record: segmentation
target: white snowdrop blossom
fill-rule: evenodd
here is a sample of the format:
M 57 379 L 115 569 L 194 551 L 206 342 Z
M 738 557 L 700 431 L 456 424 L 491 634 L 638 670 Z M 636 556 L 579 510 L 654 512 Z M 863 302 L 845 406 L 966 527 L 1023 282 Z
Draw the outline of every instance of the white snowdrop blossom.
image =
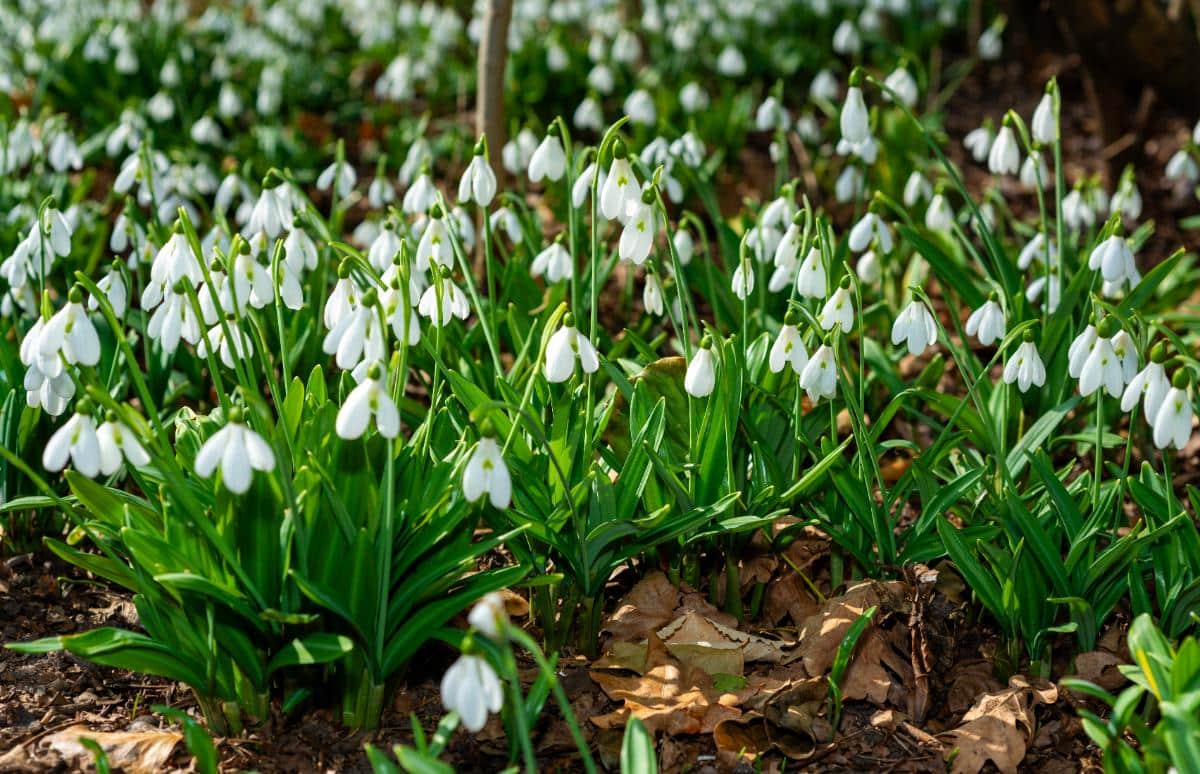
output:
M 800 296 L 807 298 L 825 298 L 827 291 L 827 277 L 825 267 L 818 249 L 814 246 L 808 252 L 797 273 L 796 282 L 797 291 Z
M 441 209 L 437 206 L 431 213 L 417 248 L 415 263 L 417 270 L 423 272 L 437 266 L 448 268 L 452 268 L 454 264 L 454 254 L 450 234 L 445 222 Z
M 599 357 L 592 343 L 574 327 L 573 319 L 568 315 L 560 329 L 553 334 L 547 345 L 543 369 L 544 375 L 548 382 L 559 383 L 567 381 L 573 373 L 576 359 L 584 373 L 593 373 L 599 369 Z
M 1121 411 L 1130 412 L 1137 406 L 1138 402 L 1142 402 L 1143 414 L 1148 424 L 1152 426 L 1157 414 L 1171 385 L 1162 362 L 1156 361 L 1152 353 L 1151 361 L 1131 379 L 1122 396 L 1121 403 Z
M 1097 339 L 1097 330 L 1094 324 L 1088 324 L 1085 328 L 1072 342 L 1068 350 L 1068 373 L 1070 377 L 1078 379 Z
M 551 126 L 552 131 L 545 137 L 531 156 L 528 165 L 528 174 L 531 181 L 536 183 L 546 179 L 557 181 L 561 179 L 566 171 L 567 161 L 561 139 L 556 125 Z
M 441 683 L 442 702 L 447 711 L 457 712 L 465 729 L 475 734 L 484 728 L 489 714 L 499 712 L 503 706 L 503 689 L 498 676 L 489 663 L 480 656 L 464 654 L 457 659 L 446 672 Z
M 1177 373 L 1174 382 L 1163 398 L 1162 402 L 1155 415 L 1152 427 L 1154 444 L 1160 449 L 1166 449 L 1172 446 L 1181 450 L 1187 443 L 1192 433 L 1193 409 L 1187 380 Z
M 741 76 L 745 73 L 746 67 L 746 62 L 743 54 L 739 49 L 731 45 L 726 45 L 719 54 L 716 65 L 717 71 L 723 76 L 730 78 L 736 78 Z
M 275 468 L 275 454 L 263 437 L 243 423 L 242 411 L 236 407 L 230 410 L 227 423 L 202 445 L 196 457 L 194 467 L 195 473 L 202 478 L 209 478 L 219 467 L 222 481 L 226 489 L 235 494 L 243 494 L 249 490 L 252 479 L 253 471 L 270 472 Z
M 97 283 L 97 287 L 103 292 L 111 307 L 115 317 L 119 319 L 123 317 L 128 307 L 128 289 L 122 274 L 118 266 L 114 264 L 110 269 Z M 94 296 L 88 299 L 88 309 L 93 311 L 99 309 L 99 300 Z
M 939 192 L 934 195 L 929 204 L 925 214 L 924 220 L 926 227 L 933 231 L 944 233 L 952 233 L 955 222 L 955 214 L 945 195 Z
M 77 472 L 89 478 L 93 478 L 101 472 L 101 452 L 94 418 L 91 415 L 90 401 L 82 398 L 74 415 L 51 436 L 44 449 L 42 459 L 43 467 L 49 472 L 57 472 L 63 469 L 69 460 Z
M 869 211 L 852 227 L 848 241 L 849 248 L 856 253 L 864 251 L 875 241 L 882 253 L 890 253 L 893 248 L 893 239 L 890 227 L 880 216 L 873 212 Z
M 572 278 L 574 270 L 574 263 L 569 253 L 560 240 L 557 240 L 536 255 L 530 266 L 530 274 L 534 277 L 544 277 L 548 283 L 555 283 Z
M 1111 338 L 1098 334 L 1088 356 L 1084 362 L 1078 377 L 1080 394 L 1086 397 L 1102 386 L 1112 398 L 1121 398 L 1125 385 L 1122 360 L 1116 353 Z
M 869 115 L 860 86 L 851 85 L 848 90 L 845 101 L 840 115 L 839 122 L 842 138 L 852 144 L 857 145 L 865 142 L 870 137 Z
M 905 206 L 911 208 L 923 199 L 930 198 L 934 193 L 932 185 L 919 171 L 914 170 L 907 179 L 902 194 L 902 200 Z
M 755 273 L 748 254 L 743 256 L 731 276 L 731 291 L 741 300 L 745 300 L 752 293 L 755 286 Z
M 905 67 L 899 67 L 890 73 L 884 81 L 884 85 L 898 96 L 900 103 L 910 108 L 915 107 L 919 95 L 918 86 L 912 74 Z M 885 91 L 885 99 L 891 100 L 893 96 Z
M 1004 338 L 1006 331 L 1006 319 L 1002 308 L 994 297 L 988 300 L 971 314 L 966 321 L 965 328 L 967 334 L 978 338 L 979 342 L 985 346 L 989 346 L 999 340 Z
M 1052 95 L 1048 91 L 1041 98 L 1033 114 L 1030 126 L 1032 139 L 1039 144 L 1048 146 L 1054 143 L 1058 138 L 1058 121 L 1055 113 Z
M 1014 130 L 1006 122 L 1001 128 L 990 148 L 988 154 L 988 170 L 995 175 L 1016 175 L 1020 168 L 1020 150 Z
M 785 320 L 785 324 L 781 328 L 769 353 L 768 365 L 772 373 L 779 373 L 789 364 L 798 377 L 810 360 L 802 338 L 796 325 Z
M 505 627 L 509 621 L 503 595 L 498 592 L 489 592 L 480 599 L 472 608 L 468 616 L 468 622 L 475 630 L 494 641 L 500 641 Z
M 986 125 L 970 131 L 964 138 L 964 145 L 977 163 L 982 163 L 988 160 L 994 137 L 991 129 Z
M 464 204 L 473 201 L 481 207 L 486 208 L 492 202 L 497 190 L 497 180 L 494 172 L 485 154 L 481 152 L 476 152 L 471 161 L 465 169 L 458 188 L 458 200 Z
M 625 217 L 629 209 L 640 202 L 641 190 L 631 165 L 625 154 L 623 145 L 618 142 L 609 171 L 600 191 L 600 204 L 601 212 L 606 219 L 611 220 Z
M 694 398 L 704 398 L 711 394 L 715 385 L 715 360 L 711 350 L 711 342 L 705 341 L 693 355 L 685 374 L 684 385 L 686 392 Z
M 837 368 L 833 349 L 829 344 L 823 343 L 814 353 L 802 370 L 799 379 L 799 384 L 806 392 L 810 401 L 814 404 L 818 403 L 822 398 L 833 398 L 836 393 L 837 375 Z
M 686 113 L 691 114 L 695 114 L 707 109 L 710 103 L 709 96 L 702 86 L 694 81 L 690 81 L 681 88 L 679 98 L 681 106 Z
M 937 341 L 937 327 L 934 318 L 924 303 L 915 299 L 907 305 L 894 322 L 891 333 L 891 341 L 895 346 L 905 341 L 909 354 L 918 356 Z
M 854 312 L 853 297 L 850 288 L 850 280 L 846 277 L 826 301 L 817 317 L 822 329 L 828 331 L 839 325 L 843 333 L 848 333 L 853 326 Z
M 110 476 L 118 472 L 123 461 L 136 468 L 143 467 L 149 464 L 151 459 L 134 432 L 111 412 L 106 419 L 99 427 L 96 432 L 100 458 L 100 474 Z
M 388 392 L 386 384 L 382 379 L 383 373 L 380 363 L 372 363 L 368 368 L 366 376 L 348 395 L 336 418 L 335 429 L 339 437 L 350 440 L 362 437 L 372 419 L 381 436 L 391 439 L 396 437 L 400 430 L 400 415 L 396 405 Z
M 68 302 L 45 323 L 38 342 L 38 355 L 44 361 L 51 358 L 57 359 L 60 354 L 67 363 L 92 366 L 99 362 L 100 344 L 97 332 L 82 303 L 82 290 L 77 287 L 72 289 Z
M 511 502 L 512 487 L 510 474 L 495 437 L 490 434 L 480 438 L 465 467 L 463 478 L 463 491 L 468 500 L 474 502 L 486 493 L 492 506 L 502 510 L 508 508 Z
M 629 208 L 627 220 L 621 232 L 618 249 L 620 259 L 639 266 L 645 263 L 653 246 L 655 234 L 655 215 L 651 204 L 643 200 L 649 196 L 650 188 L 645 195 Z
M 418 313 L 430 320 L 430 324 L 439 327 L 449 324 L 455 318 L 466 320 L 470 312 L 468 300 L 465 294 L 455 283 L 450 276 L 448 270 L 443 269 L 441 281 L 430 284 L 423 292 L 418 304 Z
M 1102 241 L 1091 253 L 1088 262 L 1089 269 L 1099 270 L 1105 281 L 1114 282 L 1127 278 L 1132 280 L 1135 276 L 1139 276 L 1134 261 L 1134 256 L 1127 240 L 1122 236 L 1115 234 Z
M 1016 384 L 1020 392 L 1025 393 L 1033 386 L 1043 386 L 1046 378 L 1045 366 L 1031 337 L 1026 337 L 1006 363 L 1003 372 L 1003 381 L 1007 384 Z

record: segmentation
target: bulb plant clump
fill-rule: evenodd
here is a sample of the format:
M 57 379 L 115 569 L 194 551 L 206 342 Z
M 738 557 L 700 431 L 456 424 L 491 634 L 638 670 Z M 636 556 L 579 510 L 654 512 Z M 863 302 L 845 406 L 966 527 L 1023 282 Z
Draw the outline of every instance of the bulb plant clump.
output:
M 557 665 L 564 652 L 598 658 L 615 576 L 661 569 L 675 585 L 703 591 L 739 621 L 753 621 L 766 591 L 741 576 L 752 543 L 782 554 L 803 528 L 828 537 L 830 590 L 934 564 L 963 578 L 973 617 L 998 631 L 997 671 L 1049 677 L 1119 619 L 1141 616 L 1135 632 L 1166 660 L 1192 654 L 1200 597 L 1199 490 L 1174 475 L 1193 442 L 1200 327 L 1179 310 L 1200 274 L 1183 248 L 1151 263 L 1156 225 L 1143 217 L 1140 187 L 1156 176 L 1196 184 L 1200 131 L 1160 170 L 1128 170 L 1111 190 L 1098 178 L 1067 179 L 1060 86 L 1052 79 L 1030 116 L 1008 109 L 947 146 L 939 88 L 927 65 L 941 36 L 964 29 L 966 3 L 644 2 L 632 20 L 618 3 L 512 3 L 504 125 L 479 135 L 452 118 L 486 32 L 483 8 L 381 2 L 108 3 L 83 1 L 69 20 L 37 1 L 0 11 L 0 26 L 20 31 L 0 58 L 0 102 L 0 522 L 9 536 L 22 518 L 31 542 L 132 596 L 139 624 L 6 644 L 25 653 L 60 652 L 186 684 L 213 734 L 233 736 L 266 723 L 274 710 L 330 706 L 349 729 L 373 729 L 427 652 L 458 650 L 439 685 L 446 716 L 435 740 L 396 750 L 406 768 L 432 771 L 456 726 L 476 734 L 496 715 L 509 731 L 511 760 L 537 767 L 529 733 L 548 699 L 567 722 L 584 770 L 597 767 Z M 1085 714 L 1087 734 L 1125 761 L 1146 753 L 1175 761 L 1178 733 L 1138 726 L 1123 707 L 1112 722 Z M 1143 691 L 1196 738 L 1194 692 L 1160 690 L 1146 664 Z M 732 203 L 726 189 L 753 148 L 770 160 L 754 195 Z M 974 46 L 983 62 L 1003 56 L 1002 17 Z M 509 619 L 503 589 L 528 601 L 529 629 Z M 367 748 L 376 770 L 396 770 L 387 754 Z M 626 741 L 632 751 L 646 729 L 631 721 Z

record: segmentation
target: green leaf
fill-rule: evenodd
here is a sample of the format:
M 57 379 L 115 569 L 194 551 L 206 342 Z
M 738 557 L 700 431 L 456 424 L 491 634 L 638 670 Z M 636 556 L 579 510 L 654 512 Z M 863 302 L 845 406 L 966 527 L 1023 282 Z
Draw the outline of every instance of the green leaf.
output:
M 319 664 L 335 661 L 354 649 L 353 641 L 349 637 L 327 632 L 316 632 L 293 640 L 277 652 L 271 659 L 267 667 L 268 673 L 273 673 L 277 670 L 291 666 Z
M 621 748 L 620 761 L 620 770 L 622 774 L 656 774 L 658 769 L 654 741 L 641 720 L 632 715 L 628 719 Z

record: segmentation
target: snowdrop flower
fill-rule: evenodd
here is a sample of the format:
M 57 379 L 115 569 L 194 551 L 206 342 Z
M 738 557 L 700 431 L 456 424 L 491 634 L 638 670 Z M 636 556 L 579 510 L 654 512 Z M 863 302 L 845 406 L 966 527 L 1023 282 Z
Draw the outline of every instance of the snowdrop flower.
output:
M 538 137 L 526 126 L 520 130 L 517 136 L 506 143 L 502 149 L 501 154 L 502 165 L 512 174 L 516 175 L 528 169 L 533 156 L 539 146 Z
M 472 733 L 480 732 L 486 723 L 488 714 L 499 712 L 503 706 L 503 693 L 500 681 L 491 665 L 480 656 L 464 654 L 457 659 L 447 671 L 441 683 L 441 692 L 443 704 L 447 711 L 457 712 L 465 728 Z
M 851 229 L 848 242 L 849 248 L 856 253 L 864 251 L 875 241 L 883 253 L 891 253 L 893 246 L 893 239 L 889 225 L 878 215 L 874 212 L 869 210 Z
M 1149 364 L 1131 379 L 1122 396 L 1121 403 L 1121 411 L 1128 412 L 1133 410 L 1141 400 L 1143 406 L 1143 413 L 1147 423 L 1152 426 L 1157 414 L 1171 385 L 1165 370 L 1166 348 L 1162 342 L 1151 349 Z
M 76 406 L 76 411 L 68 421 L 51 436 L 44 449 L 42 459 L 43 467 L 49 472 L 57 472 L 64 469 L 69 459 L 77 472 L 92 479 L 101 472 L 101 453 L 90 399 L 82 398 Z
M 774 95 L 769 95 L 760 105 L 756 111 L 755 118 L 755 126 L 760 131 L 772 131 L 786 128 L 790 123 L 790 114 Z
M 236 316 L 231 313 L 226 315 L 224 326 L 219 322 L 211 327 L 201 340 L 197 347 L 197 355 L 202 358 L 206 358 L 212 353 L 217 353 L 222 363 L 228 368 L 232 369 L 236 368 L 235 353 L 238 360 L 244 360 L 252 350 L 252 342 L 249 335 L 241 330 Z M 225 336 L 225 325 L 229 330 L 229 336 Z
M 1102 242 L 1091 252 L 1088 262 L 1089 269 L 1100 271 L 1105 281 L 1115 282 L 1123 278 L 1129 278 L 1137 273 L 1132 251 L 1127 240 L 1121 235 L 1114 233 Z
M 46 158 L 52 168 L 58 172 L 64 172 L 70 169 L 78 170 L 82 168 L 82 157 L 75 141 L 71 134 L 64 129 L 56 132 L 50 141 L 46 153 Z
M 503 631 L 509 620 L 503 597 L 499 592 L 489 592 L 474 605 L 468 615 L 468 622 L 475 630 L 494 641 L 500 641 L 503 636 Z
M 576 179 L 573 185 L 571 195 L 572 206 L 576 208 L 582 207 L 598 174 L 601 181 L 599 185 L 603 188 L 603 181 L 607 179 L 607 175 L 598 169 L 597 163 L 593 160 Z
M 154 309 L 147 326 L 147 335 L 158 344 L 168 354 L 173 353 L 181 340 L 194 344 L 199 342 L 202 333 L 200 325 L 201 321 L 196 315 L 184 290 L 185 279 L 174 285 L 166 294 L 164 301 Z
M 978 40 L 977 47 L 980 58 L 986 61 L 994 61 L 1000 58 L 1002 51 L 1002 46 L 1001 31 L 995 24 L 982 32 Z
M 856 166 L 845 166 L 835 182 L 835 197 L 838 202 L 843 204 L 859 198 L 865 190 L 865 183 L 862 171 Z
M 949 233 L 953 231 L 955 222 L 955 213 L 943 193 L 939 191 L 932 198 L 926 211 L 924 219 L 926 227 L 933 231 L 944 233 Z
M 512 244 L 518 244 L 524 241 L 525 236 L 520 219 L 514 211 L 505 205 L 496 209 L 489 218 L 490 227 L 494 230 L 501 228 Z
M 1053 98 L 1050 92 L 1051 87 L 1048 83 L 1046 94 L 1044 93 L 1035 110 L 1031 120 L 1030 129 L 1032 138 L 1036 143 L 1046 146 L 1051 145 L 1058 140 L 1058 120 L 1054 109 Z
M 988 346 L 1003 338 L 1006 332 L 1006 322 L 1004 313 L 994 294 L 969 316 L 964 329 L 968 335 L 976 336 L 982 345 Z
M 839 86 L 837 78 L 827 69 L 823 69 L 814 76 L 809 88 L 809 97 L 815 101 L 832 101 L 836 99 L 839 93 Z
M 418 312 L 429 320 L 432 325 L 440 327 L 446 325 L 454 318 L 466 321 L 470 311 L 466 295 L 452 280 L 449 268 L 441 267 L 441 281 L 432 283 L 423 293 L 418 304 Z
M 547 178 L 552 181 L 559 181 L 566 172 L 567 161 L 561 139 L 559 125 L 555 122 L 550 125 L 545 137 L 531 156 L 528 166 L 528 172 L 530 180 L 535 183 Z
M 1039 232 L 1024 246 L 1018 256 L 1017 264 L 1019 269 L 1026 270 L 1031 266 L 1035 259 L 1045 263 L 1057 258 L 1057 250 L 1052 240 L 1048 245 L 1045 235 Z
M 1083 367 L 1095 344 L 1098 336 L 1096 326 L 1090 322 L 1085 328 L 1072 342 L 1068 350 L 1068 374 L 1073 378 L 1078 379 L 1082 373 Z
M 914 170 L 907 179 L 903 190 L 902 199 L 905 206 L 911 208 L 915 206 L 920 200 L 931 197 L 933 193 L 933 188 L 927 179 L 918 171 Z
M 1132 164 L 1123 173 L 1117 189 L 1111 198 L 1110 205 L 1111 211 L 1120 213 L 1123 218 L 1130 221 L 1135 221 L 1142 216 L 1143 200 L 1135 179 Z
M 512 487 L 510 473 L 504 461 L 491 424 L 486 419 L 481 428 L 481 437 L 466 465 L 463 478 L 463 493 L 469 501 L 474 502 L 487 492 L 492 506 L 502 510 L 510 507 Z
M 326 191 L 333 189 L 334 195 L 340 199 L 346 198 L 353 191 L 357 181 L 357 175 L 352 165 L 339 158 L 325 168 L 318 177 L 316 185 L 319 190 Z
M 862 47 L 862 39 L 855 25 L 850 20 L 843 20 L 835 30 L 832 41 L 832 47 L 835 52 L 842 55 L 854 56 L 860 54 Z
M 202 117 L 193 124 L 190 130 L 190 136 L 193 142 L 198 144 L 217 145 L 221 143 L 223 138 L 220 126 L 212 117 L 207 115 Z
M 234 118 L 243 112 L 243 102 L 236 89 L 231 83 L 225 82 L 221 88 L 218 97 L 217 110 L 218 114 L 225 118 Z
M 1076 232 L 1095 225 L 1096 219 L 1096 213 L 1092 206 L 1085 198 L 1080 188 L 1076 187 L 1063 198 L 1062 207 L 1064 221 L 1068 228 Z
M 253 234 L 264 232 L 268 239 L 274 240 L 287 224 L 291 223 L 294 215 L 291 198 L 285 185 L 277 185 L 269 188 L 265 185 L 253 207 L 246 228 L 246 233 Z
M 379 209 L 384 207 L 393 202 L 396 196 L 395 190 L 392 186 L 391 182 L 382 174 L 377 174 L 371 181 L 368 187 L 367 200 L 370 207 L 374 209 Z
M 379 272 L 385 272 L 393 263 L 393 259 L 400 252 L 402 240 L 396 233 L 395 225 L 391 220 L 387 220 L 369 247 L 367 257 L 369 263 Z M 428 266 L 428 255 L 422 270 Z M 430 226 L 426 226 L 426 233 L 430 231 Z M 431 218 L 430 225 L 434 222 Z M 422 242 L 426 241 L 423 236 Z
M 402 211 L 409 215 L 419 215 L 428 211 L 437 201 L 437 190 L 426 166 L 418 175 L 412 185 L 407 191 L 402 201 Z
M 752 293 L 755 286 L 755 273 L 749 257 L 748 245 L 743 240 L 743 253 L 733 273 L 731 280 L 731 290 L 739 300 L 744 300 Z
M 611 93 L 615 87 L 615 77 L 611 69 L 603 63 L 594 66 L 589 72 L 586 79 L 588 86 L 598 93 L 606 95 Z
M 716 68 L 719 74 L 728 78 L 736 78 L 744 75 L 746 68 L 746 61 L 741 51 L 733 45 L 727 45 L 721 50 L 716 63 Z
M 693 258 L 695 251 L 695 245 L 694 240 L 690 232 L 684 227 L 680 227 L 675 232 L 672 238 L 672 244 L 675 250 L 676 256 L 681 266 L 686 266 L 690 264 Z
M 853 326 L 854 312 L 853 297 L 850 290 L 851 282 L 847 275 L 841 282 L 839 286 L 827 300 L 817 318 L 823 330 L 828 331 L 839 325 L 844 333 L 848 333 Z
M 653 187 L 648 185 L 637 202 L 628 212 L 629 216 L 621 232 L 619 243 L 619 256 L 621 260 L 630 262 L 638 266 L 643 265 L 650 254 L 655 236 L 655 216 L 652 207 L 655 193 Z
M 1125 385 L 1123 363 L 1115 351 L 1112 338 L 1115 334 L 1116 321 L 1112 318 L 1105 318 L 1097 327 L 1097 335 L 1089 353 L 1083 364 L 1078 376 L 1080 394 L 1086 397 L 1094 392 L 1102 385 L 1112 398 L 1121 398 Z
M 986 124 L 977 128 L 968 133 L 964 138 L 964 145 L 978 164 L 988 160 L 994 137 L 991 128 Z
M 1184 369 L 1178 369 L 1172 379 L 1172 385 L 1166 393 L 1156 414 L 1153 424 L 1153 440 L 1158 449 L 1166 449 L 1173 445 L 1177 449 L 1181 449 L 1187 444 L 1192 432 L 1193 409 L 1190 396 L 1190 377 Z
M 367 369 L 366 377 L 351 391 L 336 417 L 335 430 L 339 437 L 348 440 L 357 439 L 364 434 L 372 418 L 380 435 L 389 439 L 397 437 L 400 430 L 400 415 L 396 405 L 389 394 L 386 385 L 382 380 L 383 370 L 379 362 L 373 362 Z
M 796 325 L 796 315 L 790 309 L 769 353 L 768 365 L 772 373 L 781 373 L 786 365 L 790 365 L 797 376 L 801 374 L 810 360 L 802 338 Z
M 882 275 L 882 269 L 879 258 L 874 250 L 868 250 L 860 256 L 855 265 L 855 272 L 862 284 L 873 286 L 880 282 Z
M 707 109 L 710 103 L 709 97 L 707 93 L 699 84 L 694 81 L 690 81 L 682 87 L 679 96 L 680 104 L 686 114 L 695 114 Z
M 454 262 L 454 254 L 450 234 L 446 226 L 440 205 L 435 205 L 430 211 L 428 221 L 417 248 L 415 264 L 418 271 L 425 271 L 436 265 L 452 269 Z
M 97 287 L 103 292 L 111 307 L 115 317 L 119 319 L 123 317 L 128 305 L 128 290 L 118 264 L 114 262 L 107 273 L 97 282 Z M 94 296 L 88 299 L 87 308 L 95 312 L 99 307 L 99 300 Z
M 1017 139 L 1009 121 L 1007 119 L 1001 128 L 988 153 L 988 170 L 995 175 L 1016 175 L 1020 168 L 1020 150 Z
M 825 298 L 827 291 L 827 280 L 825 267 L 818 249 L 814 246 L 808 252 L 798 271 L 796 282 L 797 291 L 800 296 L 808 298 Z
M 905 67 L 901 66 L 888 75 L 884 82 L 885 86 L 896 94 L 900 103 L 907 107 L 911 108 L 915 106 L 919 95 L 918 86 L 914 78 Z M 885 92 L 884 97 L 887 101 L 892 101 L 892 95 Z
M 575 328 L 573 316 L 569 312 L 563 321 L 563 325 L 551 338 L 547 345 L 543 370 L 547 382 L 558 383 L 567 381 L 573 373 L 577 358 L 584 373 L 593 373 L 600 367 L 597 353 L 591 342 Z
M 923 302 L 913 299 L 897 318 L 892 326 L 891 339 L 894 346 L 906 341 L 909 354 L 916 356 L 924 352 L 926 348 L 936 343 L 937 335 L 937 328 L 935 320 Z
M 334 285 L 326 302 L 323 315 L 323 321 L 326 329 L 334 329 L 347 316 L 359 306 L 359 288 L 355 282 L 350 276 L 350 265 L 349 261 L 343 261 L 338 268 L 338 280 Z
M 578 129 L 599 132 L 603 130 L 605 125 L 602 107 L 594 97 L 589 96 L 580 102 L 573 115 L 573 123 Z
M 106 419 L 95 432 L 99 450 L 100 474 L 110 477 L 119 470 L 123 460 L 133 467 L 144 467 L 150 463 L 150 457 L 136 436 L 127 425 L 119 420 L 114 412 L 108 412 Z
M 861 88 L 855 80 L 852 73 L 851 83 L 839 119 L 839 124 L 842 136 L 847 142 L 853 145 L 858 145 L 865 142 L 870 135 L 869 114 L 865 104 Z
M 497 180 L 494 172 L 488 160 L 486 150 L 486 139 L 482 137 L 476 145 L 473 157 L 464 172 L 458 188 L 458 200 L 464 204 L 473 201 L 481 207 L 485 208 L 492 202 L 497 190 Z
M 275 468 L 275 455 L 263 437 L 243 423 L 243 411 L 237 407 L 229 409 L 228 422 L 202 445 L 196 457 L 194 467 L 195 473 L 202 478 L 209 478 L 219 467 L 224 486 L 231 492 L 240 495 L 249 490 L 253 471 L 270 472 Z
M 1164 173 L 1166 178 L 1172 180 L 1183 180 L 1193 184 L 1200 180 L 1200 167 L 1187 148 L 1181 148 L 1171 156 L 1165 167 Z
M 630 208 L 640 202 L 641 192 L 635 174 L 629 161 L 624 143 L 618 139 L 613 143 L 613 157 L 609 172 L 600 191 L 600 209 L 605 218 L 611 220 L 624 217 Z
M 358 306 L 342 317 L 326 335 L 322 344 L 323 353 L 334 356 L 337 366 L 345 370 L 351 370 L 363 361 L 372 362 L 382 360 L 385 356 L 384 336 L 377 308 L 378 296 L 372 287 L 363 293 Z
M 656 273 L 652 269 L 646 276 L 643 291 L 643 306 L 648 313 L 661 317 L 664 313 L 664 305 L 663 292 Z
M 1031 386 L 1044 386 L 1046 375 L 1045 368 L 1033 340 L 1033 332 L 1027 330 L 1024 335 L 1023 341 L 1012 356 L 1006 362 L 1003 373 L 1003 381 L 1007 384 L 1017 384 L 1019 391 L 1023 393 L 1028 391 Z
M 93 367 L 99 362 L 100 344 L 96 329 L 90 320 L 82 303 L 82 288 L 76 285 L 70 292 L 68 302 L 46 322 L 38 341 L 38 354 L 43 361 L 49 358 L 57 359 L 59 353 L 69 363 Z
M 402 288 L 399 275 L 390 278 L 388 287 L 380 297 L 380 302 L 384 310 L 385 320 L 391 327 L 398 341 L 407 342 L 408 346 L 416 346 L 420 340 L 420 325 L 417 311 L 411 304 L 410 298 L 419 297 L 420 293 L 409 292 L 407 298 Z
M 552 42 L 547 46 L 546 55 L 547 67 L 552 72 L 561 72 L 567 69 L 569 65 L 569 56 L 565 49 L 556 42 Z
M 645 89 L 637 89 L 628 96 L 623 105 L 623 110 L 630 118 L 631 123 L 647 126 L 653 126 L 657 120 L 657 111 L 652 96 Z
M 432 149 L 428 140 L 423 137 L 418 137 L 409 148 L 404 161 L 398 173 L 398 181 L 402 187 L 407 187 L 421 171 L 428 168 L 432 163 Z
M 549 283 L 555 283 L 572 278 L 574 267 L 571 255 L 563 245 L 561 238 L 555 240 L 552 244 L 540 252 L 534 259 L 530 267 L 531 276 L 536 277 L 544 276 Z
M 820 346 L 802 369 L 799 379 L 799 384 L 806 392 L 810 401 L 814 404 L 818 403 L 822 398 L 832 398 L 836 395 L 837 369 L 834 352 L 830 344 L 827 340 Z
M 704 398 L 711 394 L 715 385 L 715 362 L 711 349 L 712 342 L 710 337 L 706 335 L 699 348 L 693 355 L 685 374 L 684 385 L 686 392 L 694 398 Z
M 1127 384 L 1137 375 L 1139 364 L 1136 345 L 1131 335 L 1124 330 L 1120 330 L 1111 339 L 1114 351 L 1121 363 L 1123 382 Z

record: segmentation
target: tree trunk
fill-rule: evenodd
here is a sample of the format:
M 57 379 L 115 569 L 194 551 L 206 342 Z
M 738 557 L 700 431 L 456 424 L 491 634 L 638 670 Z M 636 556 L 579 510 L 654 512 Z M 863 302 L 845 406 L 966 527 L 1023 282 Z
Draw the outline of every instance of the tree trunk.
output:
M 485 135 L 492 154 L 498 154 L 507 140 L 504 119 L 504 88 L 508 34 L 512 11 L 512 0 L 486 0 L 483 18 L 483 26 L 478 57 L 476 108 L 476 129 L 478 134 Z

